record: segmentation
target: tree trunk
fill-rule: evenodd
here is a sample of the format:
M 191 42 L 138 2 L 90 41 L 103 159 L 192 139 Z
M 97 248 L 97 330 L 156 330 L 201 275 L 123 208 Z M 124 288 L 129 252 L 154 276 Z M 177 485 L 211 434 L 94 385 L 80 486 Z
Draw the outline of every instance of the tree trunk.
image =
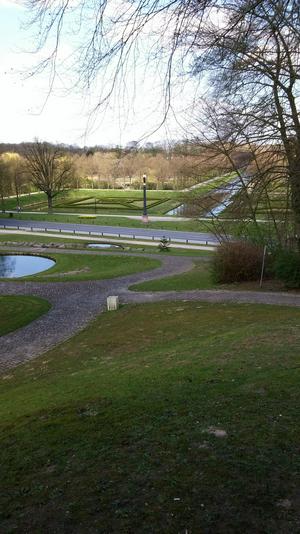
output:
M 300 175 L 299 171 L 294 173 L 293 173 L 290 179 L 291 189 L 292 203 L 292 207 L 294 216 L 295 230 L 295 234 L 297 247 L 300 252 Z
M 15 182 L 15 187 L 17 202 L 17 209 L 20 210 L 19 192 L 19 189 L 18 184 L 16 179 Z
M 51 212 L 53 208 L 53 197 L 51 193 L 45 193 L 47 194 L 48 206 L 48 211 Z
M 296 241 L 298 250 L 300 251 L 300 146 L 296 139 L 294 145 L 290 151 L 288 155 L 289 171 L 289 176 L 291 195 L 291 204 L 294 216 L 295 232 Z

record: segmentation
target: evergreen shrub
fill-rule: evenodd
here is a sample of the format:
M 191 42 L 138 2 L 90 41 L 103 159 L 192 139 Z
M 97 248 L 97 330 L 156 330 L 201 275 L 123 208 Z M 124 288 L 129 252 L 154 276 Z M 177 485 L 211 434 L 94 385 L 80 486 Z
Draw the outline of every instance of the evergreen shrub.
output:
M 273 270 L 275 277 L 284 282 L 287 288 L 300 288 L 300 256 L 299 252 L 288 250 L 278 250 L 274 255 Z

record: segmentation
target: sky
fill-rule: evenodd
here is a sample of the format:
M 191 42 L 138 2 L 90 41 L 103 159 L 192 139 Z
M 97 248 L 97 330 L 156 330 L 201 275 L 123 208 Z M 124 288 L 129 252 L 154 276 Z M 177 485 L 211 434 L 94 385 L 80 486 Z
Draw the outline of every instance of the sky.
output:
M 34 33 L 25 30 L 24 25 L 26 13 L 21 0 L 0 0 L 0 85 L 1 89 L 0 110 L 1 121 L 0 142 L 16 143 L 24 141 L 32 141 L 36 138 L 55 143 L 64 143 L 82 146 L 103 145 L 124 145 L 134 139 L 142 142 L 180 139 L 185 136 L 181 126 L 185 122 L 184 118 L 188 101 L 192 98 L 195 83 L 189 79 L 176 89 L 173 102 L 175 114 L 170 113 L 168 120 L 162 127 L 157 130 L 162 118 L 163 102 L 159 72 L 149 69 L 138 71 L 127 79 L 126 96 L 116 94 L 102 111 L 90 114 L 90 110 L 94 107 L 103 80 L 99 77 L 95 86 L 90 94 L 78 90 L 70 84 L 67 92 L 64 81 L 57 79 L 54 87 L 49 96 L 49 77 L 44 73 L 30 77 L 28 74 L 36 60 L 36 56 L 30 52 Z M 70 43 L 62 42 L 62 52 L 67 54 Z

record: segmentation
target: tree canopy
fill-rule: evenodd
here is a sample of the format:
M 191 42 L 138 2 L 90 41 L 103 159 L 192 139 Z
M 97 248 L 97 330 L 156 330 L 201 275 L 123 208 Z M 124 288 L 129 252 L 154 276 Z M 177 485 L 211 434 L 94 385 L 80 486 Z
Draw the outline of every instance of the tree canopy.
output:
M 27 171 L 30 177 L 32 184 L 38 189 L 46 193 L 48 201 L 48 208 L 52 210 L 52 202 L 54 197 L 61 191 L 71 186 L 73 181 L 74 172 L 72 163 L 69 157 L 58 147 L 45 142 L 41 142 L 37 140 L 35 143 L 25 147 L 24 156 Z

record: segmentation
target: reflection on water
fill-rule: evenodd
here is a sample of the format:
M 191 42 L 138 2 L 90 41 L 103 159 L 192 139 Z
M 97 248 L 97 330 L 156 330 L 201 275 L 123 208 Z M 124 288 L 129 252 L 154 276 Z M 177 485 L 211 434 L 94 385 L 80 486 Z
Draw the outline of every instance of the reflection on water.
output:
M 7 273 L 13 273 L 15 269 L 15 265 L 16 261 L 15 260 L 15 256 L 4 256 L 0 255 L 0 277 L 9 276 L 11 276 Z
M 186 206 L 183 204 L 180 205 L 168 211 L 165 215 L 169 216 L 170 215 L 183 215 Z
M 37 256 L 23 255 L 0 255 L 0 278 L 17 278 L 34 274 L 44 271 L 55 265 L 55 261 L 47 258 Z
M 218 189 L 217 192 L 224 194 L 224 197 L 221 203 L 220 203 L 210 210 L 205 216 L 212 216 L 216 217 L 222 213 L 232 202 L 234 197 L 240 190 L 243 186 L 243 183 L 236 179 L 234 181 L 230 182 L 225 186 Z
M 119 248 L 123 249 L 123 247 L 122 245 L 106 243 L 94 243 L 86 245 L 88 246 L 86 247 L 90 248 L 106 248 L 104 249 L 111 248 Z

